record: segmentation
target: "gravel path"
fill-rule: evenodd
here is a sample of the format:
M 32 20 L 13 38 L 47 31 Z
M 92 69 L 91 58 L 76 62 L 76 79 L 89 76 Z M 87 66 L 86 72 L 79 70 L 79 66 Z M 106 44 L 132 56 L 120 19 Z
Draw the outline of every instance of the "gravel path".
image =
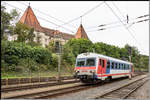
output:
M 2 91 L 1 96 L 1 98 L 5 98 L 12 97 L 18 95 L 16 96 L 22 95 L 35 93 L 44 91 L 48 91 L 57 89 L 69 87 L 81 85 L 83 83 L 74 83 L 70 84 L 67 84 L 55 86 L 46 87 L 40 88 L 30 89 L 22 91 L 14 91 L 3 93 Z
M 103 93 L 104 90 L 109 89 L 116 86 L 121 85 L 127 82 L 127 81 L 131 81 L 128 79 L 123 79 L 123 80 L 116 82 L 111 83 L 109 84 L 105 84 L 98 87 L 87 90 L 80 91 L 75 93 L 71 93 L 66 95 L 55 97 L 57 98 L 50 99 L 53 100 L 62 100 L 60 99 L 65 100 L 78 100 L 82 99 L 83 100 L 87 100 L 94 95 L 98 94 L 98 93 L 101 94 L 99 93 Z M 143 91 L 145 91 L 144 89 Z
M 146 99 L 150 98 L 150 85 L 149 87 L 150 83 L 150 80 L 148 81 L 142 86 L 131 95 L 129 95 L 131 96 L 127 98 L 130 99 L 140 99 L 138 100 L 142 99 Z

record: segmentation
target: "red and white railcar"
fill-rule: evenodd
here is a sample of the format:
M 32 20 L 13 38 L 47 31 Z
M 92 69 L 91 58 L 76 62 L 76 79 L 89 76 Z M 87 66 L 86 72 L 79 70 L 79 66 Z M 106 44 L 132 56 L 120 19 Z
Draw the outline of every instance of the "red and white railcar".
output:
M 132 77 L 133 73 L 133 64 L 127 61 L 125 61 L 118 59 L 106 56 L 100 54 L 92 53 L 82 53 L 77 56 L 75 68 L 74 71 L 75 69 L 75 77 L 80 79 L 82 82 L 86 83 L 95 81 L 104 80 L 111 80 L 112 78 L 116 78 L 128 76 L 130 78 Z

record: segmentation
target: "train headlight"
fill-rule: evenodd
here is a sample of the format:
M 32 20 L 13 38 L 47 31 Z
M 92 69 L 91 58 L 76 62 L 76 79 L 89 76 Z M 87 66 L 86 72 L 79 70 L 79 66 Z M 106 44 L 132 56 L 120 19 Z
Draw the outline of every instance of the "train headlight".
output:
M 95 70 L 91 70 L 90 73 L 95 73 Z
M 77 71 L 76 69 L 76 73 L 79 73 L 78 69 Z

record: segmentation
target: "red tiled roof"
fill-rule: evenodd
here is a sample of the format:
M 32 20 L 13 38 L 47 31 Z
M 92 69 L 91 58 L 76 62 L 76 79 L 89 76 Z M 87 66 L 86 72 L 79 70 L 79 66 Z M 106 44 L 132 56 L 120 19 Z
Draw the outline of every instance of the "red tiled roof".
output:
M 45 27 L 40 26 L 40 24 L 37 19 L 31 7 L 29 5 L 28 7 L 19 21 L 29 26 L 30 27 L 34 28 L 36 31 L 42 32 L 49 36 L 54 36 L 56 32 L 56 30 L 47 28 Z M 57 30 L 57 34 L 60 33 L 62 34 L 60 35 L 62 35 L 64 39 L 69 39 L 74 38 L 74 35 L 73 35 L 66 33 L 61 32 Z
M 29 27 L 33 27 L 35 30 L 39 30 L 40 32 L 41 28 L 41 27 L 35 15 L 30 6 L 28 6 L 28 7 L 19 21 L 29 26 Z
M 42 32 L 49 36 L 53 36 L 55 31 L 55 30 L 44 27 L 41 27 L 40 33 L 41 32 Z
M 81 23 L 80 25 L 77 32 L 76 33 L 75 38 L 78 38 L 76 39 L 80 38 L 84 38 L 88 39 L 88 37 Z

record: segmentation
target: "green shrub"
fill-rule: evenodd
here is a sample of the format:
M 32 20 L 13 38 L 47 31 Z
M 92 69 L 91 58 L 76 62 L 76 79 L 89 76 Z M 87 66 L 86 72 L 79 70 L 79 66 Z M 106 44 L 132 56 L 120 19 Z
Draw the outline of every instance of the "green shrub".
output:
M 51 52 L 47 49 L 39 46 L 35 47 L 31 47 L 30 45 L 27 45 L 23 43 L 11 42 L 9 42 L 8 45 L 5 46 L 5 50 L 3 47 L 3 51 L 4 53 L 2 57 L 3 59 L 3 57 L 5 58 L 5 62 L 9 64 L 9 65 L 14 64 L 16 64 L 17 66 L 18 60 L 18 59 L 22 59 L 21 58 L 25 59 L 29 57 L 30 58 L 36 61 L 37 63 L 42 64 L 50 64 L 52 57 Z
M 5 62 L 9 64 L 9 65 L 13 65 L 13 64 L 17 65 L 19 60 L 19 57 L 15 55 L 5 55 L 5 59 L 4 57 Z
M 57 68 L 58 66 L 58 56 L 57 55 L 53 53 L 52 56 L 52 61 L 51 62 L 52 68 Z

